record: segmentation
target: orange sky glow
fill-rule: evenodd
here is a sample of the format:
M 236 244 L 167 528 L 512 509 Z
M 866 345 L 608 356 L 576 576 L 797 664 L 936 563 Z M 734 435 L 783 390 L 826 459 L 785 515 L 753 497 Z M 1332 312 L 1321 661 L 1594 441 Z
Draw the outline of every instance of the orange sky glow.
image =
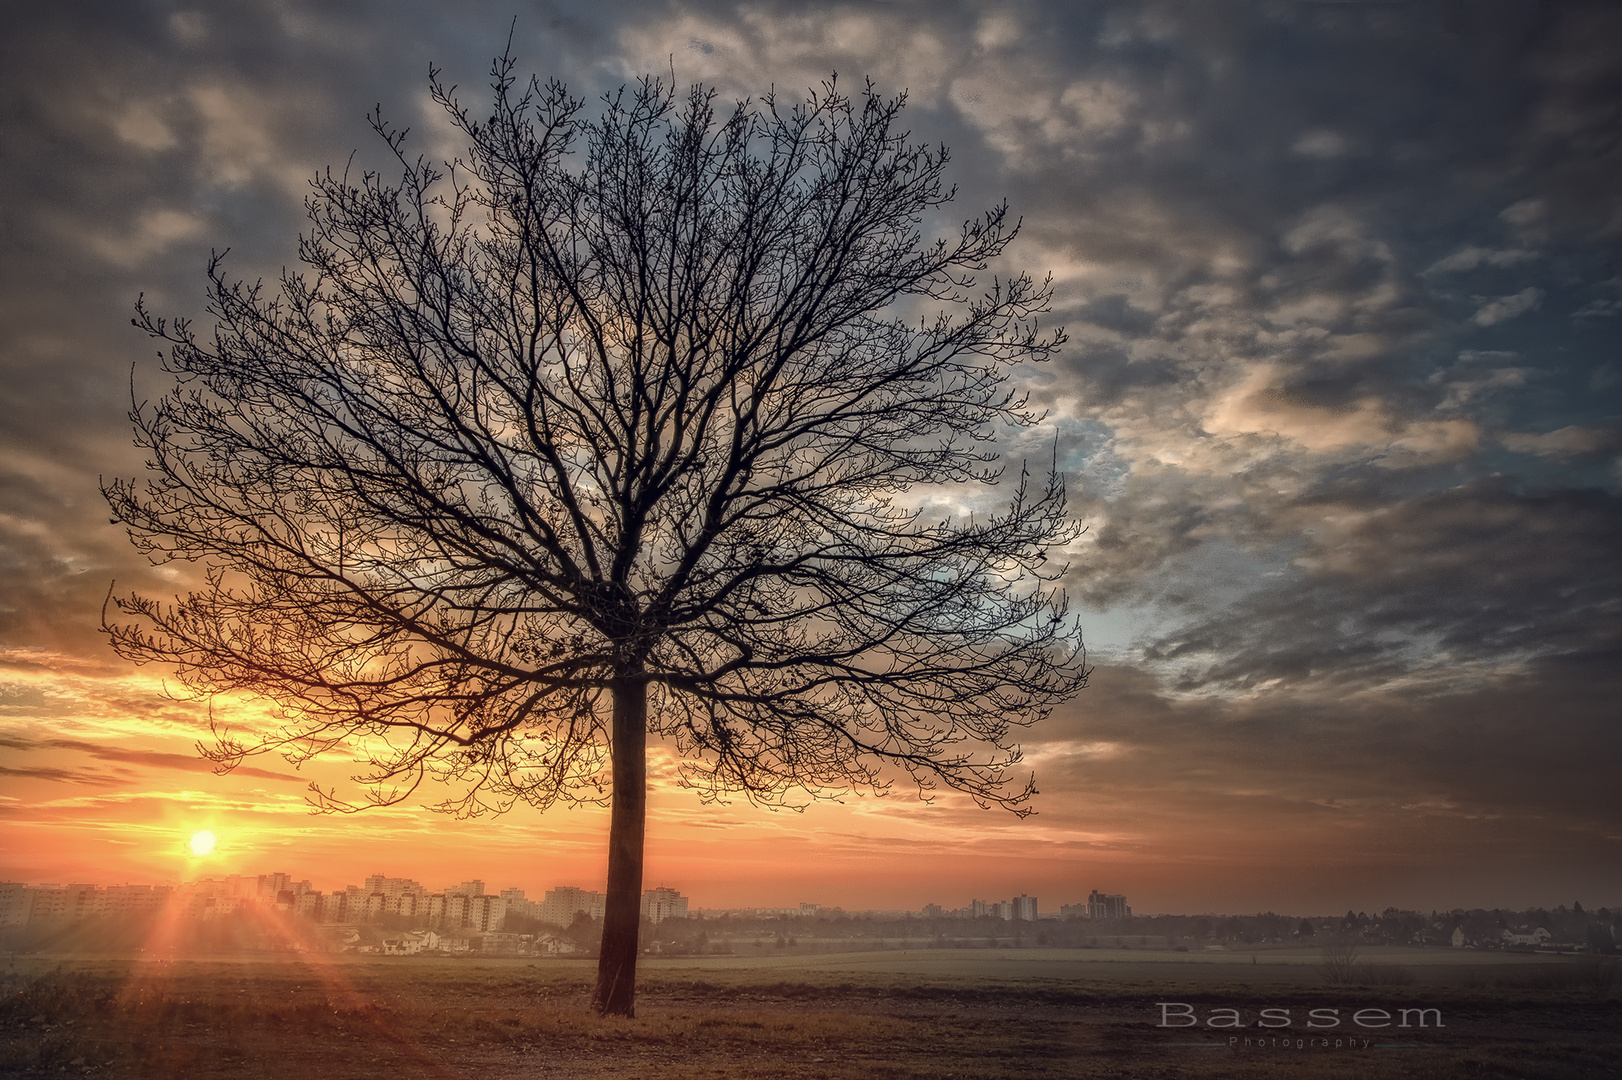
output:
M 1381 793 L 1338 803 L 1301 790 L 1220 790 L 1188 783 L 1213 770 L 1128 741 L 1070 743 L 1032 743 L 1026 756 L 1044 792 L 1025 821 L 946 792 L 926 806 L 909 789 L 773 811 L 740 801 L 710 806 L 677 785 L 669 751 L 653 748 L 646 883 L 677 886 L 699 907 L 788 906 L 804 901 L 854 909 L 914 909 L 1024 893 L 1038 896 L 1045 910 L 1081 901 L 1091 889 L 1126 893 L 1139 911 L 1336 910 L 1345 906 L 1468 904 L 1472 889 L 1502 890 L 1489 874 L 1477 871 L 1482 846 L 1522 842 L 1548 856 L 1547 840 L 1440 805 L 1415 813 Z M 478 877 L 491 890 L 516 886 L 536 897 L 557 884 L 600 889 L 605 872 L 606 810 L 598 807 L 529 809 L 462 821 L 425 809 L 428 793 L 403 805 L 349 814 L 314 813 L 305 795 L 310 781 L 353 792 L 343 760 L 322 758 L 297 770 L 276 757 L 256 757 L 230 774 L 216 775 L 194 748 L 208 733 L 204 706 L 169 698 L 160 672 L 94 668 L 66 657 L 12 652 L 9 670 L 32 690 L 28 720 L 13 712 L 10 765 L 0 809 L 4 816 L 6 873 L 24 881 L 160 882 L 283 871 L 331 890 L 376 873 L 412 877 L 435 889 Z M 1074 723 L 1097 725 L 1087 705 L 1131 709 L 1131 699 L 1110 701 L 1111 676 L 1133 677 L 1105 670 L 1103 694 L 1091 690 L 1070 708 Z M 191 836 L 202 829 L 216 834 L 216 849 L 201 857 L 191 851 Z M 1163 760 L 1137 770 L 1130 761 L 1147 756 Z

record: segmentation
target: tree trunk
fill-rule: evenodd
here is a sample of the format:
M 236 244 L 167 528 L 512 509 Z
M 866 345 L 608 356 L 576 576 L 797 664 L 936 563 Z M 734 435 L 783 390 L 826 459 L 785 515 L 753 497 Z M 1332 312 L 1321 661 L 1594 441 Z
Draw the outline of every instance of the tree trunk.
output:
M 599 959 L 598 980 L 593 1001 L 593 1009 L 601 1015 L 634 1016 L 635 969 L 638 959 L 646 808 L 646 763 L 647 689 L 642 679 L 620 679 L 613 682 L 612 753 L 612 796 L 606 905 Z

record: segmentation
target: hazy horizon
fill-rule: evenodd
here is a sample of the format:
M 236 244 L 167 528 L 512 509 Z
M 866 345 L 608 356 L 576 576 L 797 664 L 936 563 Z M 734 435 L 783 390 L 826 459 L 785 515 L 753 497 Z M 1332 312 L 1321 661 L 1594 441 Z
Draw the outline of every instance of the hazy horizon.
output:
M 644 882 L 645 890 L 669 886 L 688 899 L 693 912 L 712 912 L 797 909 L 801 904 L 815 904 L 824 912 L 858 913 L 919 913 L 927 904 L 939 905 L 947 915 L 969 907 L 971 901 L 1000 902 L 1021 895 L 1034 895 L 1043 917 L 1058 915 L 1063 906 L 1085 905 L 1091 891 L 1124 896 L 1133 917 L 1186 916 L 1242 916 L 1270 912 L 1286 917 L 1338 917 L 1343 909 L 1292 909 L 1273 904 L 1244 909 L 1142 909 L 1132 896 L 1098 884 L 1075 893 L 1044 894 L 1016 884 L 960 896 L 933 896 L 912 904 L 865 904 L 847 902 L 838 895 L 797 895 L 791 900 L 764 888 L 751 902 L 733 902 L 716 894 L 703 882 L 650 878 Z M 205 859 L 194 859 L 196 876 L 143 881 L 105 880 L 84 877 L 74 880 L 29 880 L 21 883 L 33 888 L 90 885 L 102 888 L 121 886 L 179 887 L 237 877 L 247 880 L 281 874 L 295 883 L 308 882 L 313 891 L 329 894 L 360 885 L 373 876 L 414 881 L 430 894 L 443 893 L 474 882 L 482 883 L 484 895 L 498 895 L 507 889 L 521 889 L 526 900 L 537 901 L 554 888 L 574 888 L 600 893 L 606 885 L 605 875 L 554 880 L 540 886 L 478 874 L 454 879 L 422 878 L 377 867 L 346 879 L 319 879 L 289 867 L 226 872 L 208 870 Z M 1417 911 L 1568 909 L 1578 902 L 1587 911 L 1618 908 L 1618 903 L 1588 902 L 1579 896 L 1552 901 L 1514 904 L 1458 903 L 1445 907 L 1390 904 L 1345 909 L 1375 915 L 1389 908 Z M 0 881 L 16 881 L 0 873 Z

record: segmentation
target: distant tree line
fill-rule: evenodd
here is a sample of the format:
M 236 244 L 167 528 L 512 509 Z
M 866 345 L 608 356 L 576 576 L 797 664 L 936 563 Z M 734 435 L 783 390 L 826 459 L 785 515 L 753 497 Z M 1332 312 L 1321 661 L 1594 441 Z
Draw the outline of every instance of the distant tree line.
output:
M 660 951 L 673 954 L 790 949 L 819 952 L 836 946 L 973 948 L 980 947 L 1176 949 L 1325 943 L 1338 939 L 1354 939 L 1362 945 L 1413 945 L 1450 946 L 1454 929 L 1462 926 L 1469 941 L 1496 944 L 1502 930 L 1546 928 L 1552 945 L 1583 946 L 1597 954 L 1614 954 L 1622 931 L 1622 912 L 1601 908 L 1589 912 L 1579 904 L 1572 908 L 1482 909 L 1422 912 L 1391 907 L 1375 915 L 1352 911 L 1340 916 L 1289 916 L 1268 912 L 1245 915 L 1146 915 L 1110 920 L 1068 919 L 1031 922 L 1009 921 L 993 916 L 972 918 L 830 912 L 802 915 L 731 915 L 700 920 L 669 920 L 644 938 L 659 943 Z

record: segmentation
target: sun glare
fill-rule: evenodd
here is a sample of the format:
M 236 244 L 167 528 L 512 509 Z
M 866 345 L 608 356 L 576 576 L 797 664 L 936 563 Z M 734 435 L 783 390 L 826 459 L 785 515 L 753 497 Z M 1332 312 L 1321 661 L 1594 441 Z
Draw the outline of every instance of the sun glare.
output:
M 205 830 L 194 833 L 190 839 L 190 849 L 194 856 L 202 856 L 210 854 L 216 847 L 216 838 L 214 832 Z

